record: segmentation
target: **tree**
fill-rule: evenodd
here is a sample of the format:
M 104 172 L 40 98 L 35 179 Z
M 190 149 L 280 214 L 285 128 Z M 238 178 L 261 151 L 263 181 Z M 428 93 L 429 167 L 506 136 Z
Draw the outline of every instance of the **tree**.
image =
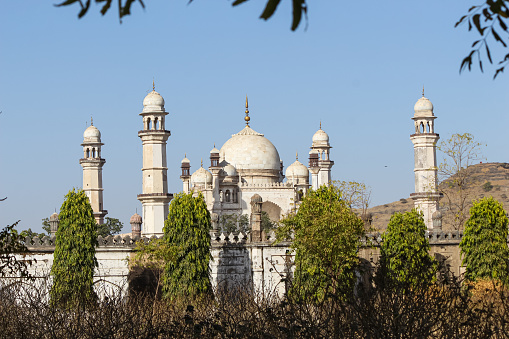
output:
M 105 237 L 110 235 L 114 235 L 119 233 L 122 229 L 123 227 L 123 223 L 119 221 L 119 219 L 114 218 L 106 217 L 106 222 L 103 224 L 97 225 L 97 231 L 98 235 Z
M 42 219 L 42 229 L 47 233 L 45 234 L 50 235 L 51 233 L 51 228 L 49 220 L 47 217 Z
M 31 277 L 28 271 L 28 266 L 32 264 L 33 260 L 18 260 L 15 255 L 26 253 L 28 250 L 23 242 L 23 237 L 13 228 L 18 224 L 19 220 L 17 222 L 4 228 L 0 232 L 0 276 L 4 277 L 18 274 L 22 277 Z
M 235 232 L 241 232 L 245 233 L 249 232 L 249 219 L 247 215 L 229 214 L 222 214 L 219 219 L 219 223 L 220 231 L 224 233 L 229 234 Z
M 432 282 L 437 268 L 437 262 L 430 256 L 429 251 L 430 247 L 426 234 L 427 229 L 423 217 L 422 213 L 413 208 L 412 211 L 401 213 L 395 213 L 390 220 L 386 230 L 382 236 L 380 267 L 381 273 L 391 282 L 410 288 L 426 285 Z
M 508 229 L 508 219 L 502 205 L 492 197 L 487 197 L 474 202 L 470 212 L 470 217 L 465 226 L 463 237 L 460 243 L 460 250 L 463 257 L 462 265 L 466 267 L 465 278 L 470 281 L 474 281 L 481 278 L 496 279 L 506 284 L 509 284 L 509 250 L 507 245 Z
M 50 293 L 52 303 L 56 305 L 69 306 L 93 300 L 96 296 L 93 287 L 93 280 L 94 270 L 98 265 L 95 255 L 95 249 L 98 244 L 96 224 L 93 214 L 92 208 L 84 191 L 72 189 L 66 196 L 60 210 L 59 217 L 60 223 L 56 235 L 54 258 L 51 274 L 53 278 L 53 284 Z
M 166 263 L 163 279 L 163 297 L 171 299 L 182 297 L 189 297 L 193 298 L 208 295 L 211 291 L 209 262 L 211 258 L 210 249 L 210 242 L 211 218 L 204 199 L 200 192 L 199 197 L 193 197 L 192 193 L 186 194 L 180 193 L 171 200 L 168 216 L 163 229 L 164 233 L 164 240 L 176 255 L 175 259 Z
M 307 19 L 307 7 L 306 0 L 292 0 L 292 23 L 291 30 L 295 31 L 298 27 L 301 21 L 303 14 Z M 119 0 L 117 5 L 118 7 L 118 16 L 121 23 L 123 17 L 131 14 L 131 7 L 134 2 L 139 2 L 142 8 L 146 8 L 143 0 L 127 0 L 123 2 Z M 56 5 L 58 7 L 72 5 L 76 3 L 80 5 L 81 8 L 78 14 L 78 18 L 82 18 L 88 11 L 92 1 L 90 0 L 66 0 L 63 2 Z M 281 0 L 267 0 L 267 2 L 264 10 L 260 16 L 261 19 L 268 20 L 275 12 Z M 111 8 L 112 0 L 95 0 L 96 5 L 97 4 L 103 3 L 102 7 L 100 11 L 102 15 L 105 15 L 109 10 Z M 237 6 L 249 0 L 235 0 L 232 4 L 232 6 Z M 190 4 L 193 0 L 189 0 Z
M 439 190 L 444 196 L 440 201 L 447 211 L 444 221 L 449 224 L 455 229 L 461 229 L 468 218 L 468 205 L 471 200 L 469 189 L 474 182 L 471 166 L 483 159 L 482 150 L 484 145 L 475 140 L 473 135 L 469 133 L 457 134 L 452 135 L 449 139 L 442 141 L 438 146 L 439 151 L 443 152 L 444 158 L 438 169 L 440 183 Z
M 276 223 L 271 220 L 267 212 L 266 211 L 262 211 L 261 214 L 261 227 L 265 234 L 269 234 L 272 231 L 277 227 Z
M 471 51 L 468 56 L 463 59 L 460 68 L 460 72 L 467 68 L 470 72 L 474 59 L 477 58 L 479 64 L 479 68 L 483 71 L 483 67 L 481 53 L 485 52 L 489 62 L 493 64 L 491 53 L 488 44 L 488 40 L 491 36 L 497 42 L 505 48 L 507 47 L 508 36 L 509 0 L 487 0 L 480 5 L 474 5 L 469 9 L 467 14 L 461 17 L 455 27 L 468 21 L 468 30 L 470 31 L 475 27 L 477 33 L 481 36 L 479 40 L 474 41 L 471 47 Z M 498 62 L 499 68 L 495 71 L 494 78 L 500 73 L 504 71 L 505 66 L 509 63 L 509 52 Z
M 306 298 L 310 297 L 320 301 L 331 296 L 338 298 L 344 298 L 352 293 L 355 280 L 355 273 L 359 263 L 357 252 L 360 245 L 360 238 L 364 233 L 363 222 L 351 209 L 342 197 L 339 189 L 332 185 L 328 187 L 322 186 L 315 191 L 311 189 L 303 199 L 297 213 L 288 216 L 281 221 L 281 226 L 276 229 L 278 242 L 290 238 L 293 233 L 294 239 L 290 247 L 296 252 L 295 261 L 296 266 L 293 285 L 289 293 L 298 297 Z
M 41 238 L 46 235 L 43 233 L 32 232 L 31 228 L 26 229 L 28 230 L 24 230 L 20 232 L 20 236 L 23 240 L 24 239 L 27 237 L 31 238 L 32 239 L 35 237 Z

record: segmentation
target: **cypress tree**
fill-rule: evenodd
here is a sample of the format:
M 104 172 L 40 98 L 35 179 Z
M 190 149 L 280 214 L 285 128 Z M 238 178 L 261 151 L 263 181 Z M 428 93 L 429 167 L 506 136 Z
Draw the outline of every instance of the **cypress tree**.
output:
M 414 209 L 412 211 L 401 213 L 395 213 L 390 220 L 386 231 L 382 236 L 380 267 L 383 278 L 388 278 L 390 282 L 403 285 L 411 288 L 428 284 L 433 281 L 437 267 L 437 262 L 429 255 L 429 242 L 426 236 L 426 226 L 423 219 L 422 213 Z
M 95 256 L 95 249 L 98 244 L 97 239 L 96 222 L 93 216 L 93 212 L 88 198 L 83 190 L 76 191 L 73 189 L 65 196 L 65 200 L 60 209 L 59 217 L 60 223 L 56 235 L 54 258 L 51 274 L 53 278 L 53 284 L 50 293 L 52 305 L 71 306 L 90 301 L 96 298 L 93 288 L 93 280 L 94 268 L 98 266 Z
M 507 245 L 508 229 L 508 219 L 501 203 L 500 203 L 492 197 L 488 197 L 473 202 L 473 205 L 470 210 L 470 218 L 466 221 L 463 237 L 460 243 L 461 254 L 463 255 L 462 265 L 466 266 L 465 278 L 470 281 L 474 281 L 480 278 L 496 279 L 506 284 L 508 283 L 509 265 L 508 266 L 509 254 L 509 250 Z
M 210 237 L 211 223 L 210 214 L 206 207 L 205 201 L 201 193 L 197 197 L 193 197 L 192 193 L 187 194 L 181 193 L 172 199 L 169 208 L 169 213 L 163 229 L 164 233 L 164 240 L 167 244 L 175 249 L 175 259 L 167 262 L 163 276 L 163 297 L 171 299 L 182 297 L 189 297 L 193 298 L 203 296 L 211 292 L 209 262 L 211 258 L 210 249 Z

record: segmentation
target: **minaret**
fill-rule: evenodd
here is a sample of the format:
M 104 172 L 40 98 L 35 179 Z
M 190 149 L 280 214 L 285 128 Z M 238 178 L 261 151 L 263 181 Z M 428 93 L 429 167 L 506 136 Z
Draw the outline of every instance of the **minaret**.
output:
M 184 158 L 181 162 L 181 166 L 182 174 L 180 177 L 183 182 L 183 192 L 187 195 L 190 191 L 190 180 L 191 176 L 190 171 L 190 161 L 185 154 Z
M 148 94 L 143 101 L 144 110 L 140 114 L 143 119 L 143 130 L 139 131 L 138 134 L 142 141 L 143 153 L 143 166 L 142 170 L 143 178 L 143 193 L 138 195 L 138 200 L 142 203 L 143 207 L 142 217 L 143 221 L 143 235 L 147 236 L 158 235 L 162 235 L 164 223 L 168 213 L 168 205 L 173 195 L 168 194 L 167 179 L 166 141 L 171 134 L 165 127 L 165 116 L 169 114 L 164 109 L 164 100 L 160 94 L 155 91 L 155 86 L 153 83 L 153 91 Z
M 329 143 L 329 137 L 327 133 L 322 130 L 320 121 L 320 129 L 313 135 L 310 156 L 310 170 L 312 178 L 312 188 L 316 190 L 318 188 L 323 185 L 329 186 L 331 180 L 331 169 L 334 164 L 334 162 L 330 160 L 330 149 L 332 148 Z
M 83 168 L 83 190 L 89 199 L 95 219 L 98 224 L 103 224 L 105 215 L 107 214 L 107 210 L 103 210 L 103 197 L 102 174 L 102 168 L 106 161 L 101 158 L 101 146 L 104 145 L 101 141 L 101 132 L 93 125 L 93 121 L 91 118 L 91 126 L 88 127 L 83 134 L 84 140 L 82 144 L 84 153 L 84 158 L 80 159 L 80 163 Z
M 428 99 L 424 97 L 424 89 L 421 97 L 414 106 L 415 113 L 412 119 L 414 120 L 414 133 L 410 137 L 414 147 L 414 159 L 415 166 L 414 170 L 415 180 L 415 193 L 411 194 L 411 198 L 414 200 L 415 208 L 423 212 L 425 224 L 429 230 L 433 229 L 433 214 L 438 208 L 438 201 L 441 195 L 438 191 L 437 178 L 436 144 L 439 139 L 439 135 L 435 133 L 434 126 L 434 121 L 436 118 L 433 113 L 433 105 Z

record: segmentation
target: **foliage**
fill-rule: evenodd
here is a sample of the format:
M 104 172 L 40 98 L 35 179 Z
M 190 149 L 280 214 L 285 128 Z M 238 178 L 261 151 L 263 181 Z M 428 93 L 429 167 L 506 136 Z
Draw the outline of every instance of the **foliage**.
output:
M 412 208 L 412 211 L 393 214 L 388 224 L 386 232 L 383 233 L 382 238 L 380 264 L 382 271 L 387 276 L 386 278 L 400 284 L 405 287 L 414 288 L 422 285 L 427 286 L 432 282 L 437 268 L 437 262 L 429 255 L 429 242 L 426 236 L 426 226 L 424 222 L 422 213 Z
M 502 205 L 492 197 L 487 197 L 474 202 L 470 210 L 470 217 L 467 221 L 462 239 L 460 243 L 461 253 L 463 257 L 462 264 L 466 267 L 465 278 L 471 281 L 475 281 L 480 278 L 491 278 L 499 280 L 507 284 L 509 283 L 509 250 L 507 245 L 508 229 L 508 219 Z
M 98 266 L 95 256 L 95 249 L 97 245 L 97 235 L 96 224 L 88 198 L 83 190 L 72 189 L 66 196 L 60 210 L 59 217 L 60 223 L 56 235 L 54 258 L 51 274 L 53 278 L 53 283 L 50 294 L 52 304 L 64 306 L 70 306 L 95 299 L 95 293 L 93 289 L 93 280 L 94 268 Z
M 487 192 L 491 191 L 493 188 L 494 187 L 491 183 L 491 182 L 488 181 L 482 185 L 484 191 Z
M 178 248 L 170 244 L 162 238 L 152 238 L 147 242 L 140 240 L 136 243 L 135 252 L 135 256 L 130 259 L 130 269 L 132 273 L 136 267 L 150 270 L 154 274 L 156 281 L 156 289 L 154 295 L 158 296 L 160 291 L 162 274 L 167 263 L 171 262 L 175 262 L 178 254 Z
M 24 230 L 20 232 L 20 236 L 22 239 L 26 239 L 28 236 L 31 240 L 32 239 L 36 237 L 41 238 L 46 235 L 43 233 L 32 232 L 31 228 L 26 229 L 28 230 Z
M 164 233 L 164 241 L 176 251 L 175 259 L 166 263 L 163 278 L 163 297 L 171 299 L 182 297 L 199 297 L 209 294 L 211 290 L 209 263 L 211 258 L 210 249 L 210 241 L 211 219 L 201 192 L 198 197 L 193 197 L 192 193 L 188 194 L 180 193 L 170 202 L 168 216 L 163 229 Z
M 97 226 L 97 234 L 104 237 L 111 235 L 119 234 L 123 227 L 123 223 L 119 221 L 119 219 L 114 218 L 106 217 L 106 221 L 104 224 L 98 225 Z
M 292 23 L 291 30 L 295 31 L 298 27 L 301 21 L 303 14 L 307 20 L 307 7 L 306 0 L 292 0 Z M 134 2 L 138 1 L 143 8 L 145 8 L 143 0 L 125 0 L 125 3 L 120 0 L 118 2 L 118 12 L 120 23 L 123 17 L 131 14 L 131 7 Z M 91 0 L 66 0 L 61 3 L 56 5 L 57 7 L 70 5 L 77 3 L 80 5 L 81 9 L 78 14 L 78 18 L 82 18 L 88 11 L 91 4 Z M 264 10 L 260 16 L 261 19 L 268 20 L 275 12 L 281 0 L 267 0 Z M 104 3 L 100 11 L 102 15 L 105 15 L 111 7 L 112 0 L 95 0 L 96 4 Z M 249 0 L 235 0 L 232 4 L 232 6 L 237 6 Z M 190 4 L 193 0 L 189 0 Z
M 249 233 L 249 218 L 247 215 L 229 214 L 222 214 L 219 219 L 219 223 L 220 231 L 228 234 L 238 232 Z
M 352 293 L 355 280 L 355 271 L 359 263 L 357 255 L 357 250 L 360 245 L 360 238 L 364 233 L 362 220 L 355 214 L 341 197 L 341 191 L 336 187 L 332 185 L 328 187 L 324 186 L 315 191 L 311 189 L 303 200 L 297 213 L 289 216 L 281 221 L 282 226 L 276 229 L 278 241 L 288 239 L 293 233 L 294 239 L 291 246 L 296 252 L 295 263 L 296 267 L 292 289 L 291 293 L 299 297 L 310 297 L 321 301 L 330 296 L 343 298 Z
M 261 213 L 261 227 L 265 234 L 269 234 L 272 231 L 276 229 L 277 225 L 276 223 L 271 220 L 267 212 L 263 211 Z
M 30 277 L 28 270 L 28 266 L 31 265 L 34 260 L 19 260 L 16 258 L 16 254 L 22 254 L 28 251 L 23 242 L 23 236 L 18 234 L 18 232 L 13 228 L 18 224 L 19 220 L 15 223 L 7 226 L 0 231 L 0 276 L 4 277 L 18 274 L 22 277 Z
M 42 219 L 42 229 L 47 233 L 45 234 L 50 235 L 51 233 L 51 228 L 50 224 L 49 219 L 48 217 Z
M 451 224 L 454 229 L 461 229 L 468 218 L 468 212 L 467 208 L 468 204 L 471 200 L 469 189 L 474 184 L 473 174 L 471 166 L 476 163 L 484 159 L 482 152 L 484 145 L 475 140 L 473 135 L 468 132 L 463 134 L 454 134 L 448 139 L 441 142 L 438 146 L 439 151 L 443 153 L 444 158 L 438 169 L 440 181 L 439 190 L 444 196 L 440 203 L 452 214 L 452 220 L 444 220 L 446 223 Z
M 491 36 L 496 43 L 500 43 L 506 49 L 508 37 L 509 0 L 486 0 L 480 5 L 475 5 L 470 8 L 467 15 L 462 16 L 456 24 L 455 27 L 463 23 L 468 22 L 468 30 L 471 31 L 474 27 L 481 38 L 473 43 L 471 47 L 472 49 L 468 56 L 464 58 L 461 64 L 460 72 L 467 68 L 467 66 L 470 72 L 474 57 L 477 57 L 481 71 L 483 71 L 483 66 L 480 53 L 485 52 L 489 62 L 493 64 L 491 53 L 488 44 L 488 40 Z M 505 66 L 509 63 L 509 52 L 498 62 L 499 68 L 495 71 L 494 78 L 500 73 L 504 71 Z

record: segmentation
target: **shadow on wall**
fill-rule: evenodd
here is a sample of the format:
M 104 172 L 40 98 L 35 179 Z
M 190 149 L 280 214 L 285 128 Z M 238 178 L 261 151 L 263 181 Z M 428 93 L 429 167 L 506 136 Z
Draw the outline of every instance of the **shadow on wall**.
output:
M 225 290 L 242 286 L 247 289 L 253 289 L 253 281 L 251 271 L 252 264 L 249 250 L 244 242 L 230 243 L 232 242 L 226 242 L 221 248 L 219 253 L 217 270 L 217 288 L 220 290 Z

